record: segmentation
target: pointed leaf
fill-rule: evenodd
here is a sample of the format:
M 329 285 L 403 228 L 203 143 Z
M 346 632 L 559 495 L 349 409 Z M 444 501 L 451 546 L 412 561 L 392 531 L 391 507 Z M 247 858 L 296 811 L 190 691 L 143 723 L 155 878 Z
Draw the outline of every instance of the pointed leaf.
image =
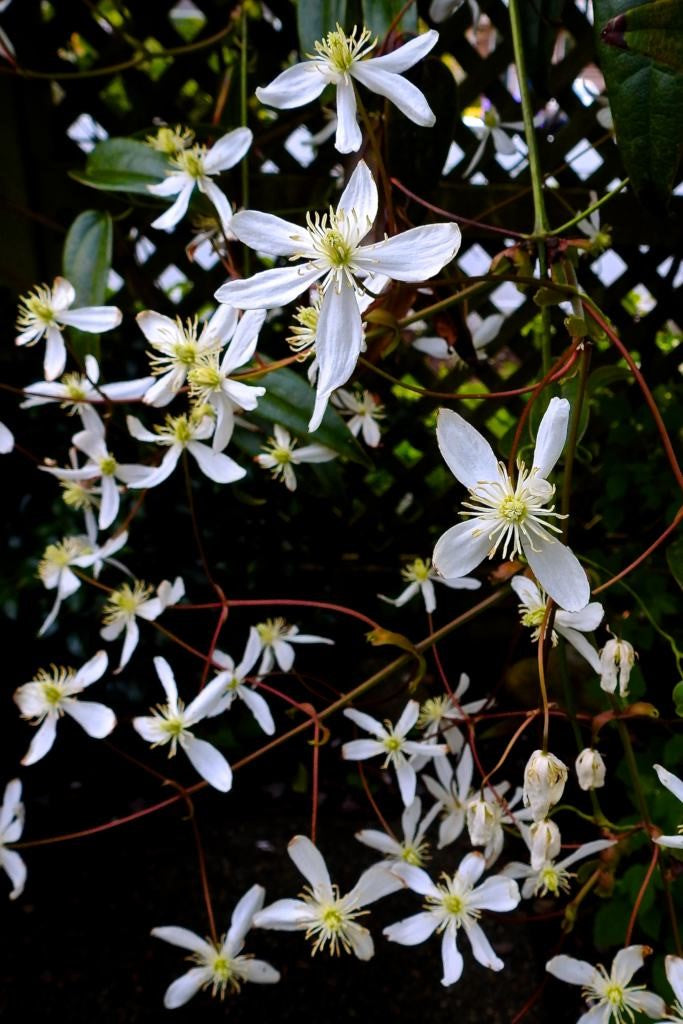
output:
M 130 138 L 114 138 L 101 141 L 89 154 L 84 170 L 72 171 L 71 176 L 83 184 L 102 190 L 131 192 L 149 195 L 147 185 L 158 184 L 163 181 L 171 168 L 167 157 L 144 143 Z

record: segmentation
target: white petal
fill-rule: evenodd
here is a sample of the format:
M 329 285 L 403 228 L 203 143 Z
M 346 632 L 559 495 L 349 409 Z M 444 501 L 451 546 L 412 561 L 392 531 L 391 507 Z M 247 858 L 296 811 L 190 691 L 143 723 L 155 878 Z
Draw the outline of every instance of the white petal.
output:
M 558 866 L 565 868 L 580 860 L 593 855 L 613 845 L 617 841 L 613 840 L 597 840 L 584 844 L 575 850 L 567 857 L 558 862 Z
M 312 257 L 314 253 L 309 235 L 306 229 L 272 214 L 247 210 L 240 212 L 233 217 L 231 224 L 231 230 L 239 240 L 251 248 L 271 255 L 287 257 L 304 254 Z M 240 308 L 239 303 L 235 302 L 236 307 Z
M 6 828 L 10 822 L 20 811 L 22 788 L 21 780 L 15 778 L 7 783 L 4 793 L 2 805 L 0 808 L 0 835 L 4 834 Z
M 385 240 L 360 248 L 355 262 L 369 274 L 384 274 L 392 280 L 408 282 L 422 282 L 432 277 L 453 259 L 460 247 L 461 235 L 458 226 L 454 224 L 442 223 L 413 228 Z
M 246 974 L 246 980 L 253 983 L 267 984 L 276 983 L 280 980 L 280 973 L 271 965 L 264 961 L 252 958 L 245 962 L 244 967 Z
M 252 143 L 253 137 L 251 130 L 245 127 L 239 127 L 222 136 L 212 146 L 203 161 L 204 170 L 208 174 L 215 174 L 229 169 L 236 165 L 247 152 Z
M 386 737 L 386 731 L 381 723 L 369 715 L 363 712 L 353 708 L 348 708 L 343 711 L 344 716 L 351 720 L 362 729 L 369 732 L 374 736 L 380 739 Z
M 236 328 L 221 364 L 221 372 L 228 373 L 248 362 L 253 355 L 257 345 L 259 332 L 264 322 L 266 314 L 265 310 L 250 310 L 243 315 Z
M 413 891 L 424 896 L 436 896 L 438 899 L 438 891 L 427 873 L 422 869 L 406 863 L 403 863 L 392 868 L 392 872 L 398 877 Z
M 665 961 L 666 976 L 670 984 L 679 1003 L 683 1003 L 683 958 L 672 955 L 667 955 Z
M 223 697 L 226 685 L 226 673 L 219 673 L 209 684 L 205 686 L 186 708 L 185 713 L 185 721 L 187 725 L 194 725 L 205 717 L 209 717 L 217 704 Z
M 246 470 L 224 453 L 214 451 L 206 445 L 196 441 L 190 441 L 187 445 L 187 450 L 196 460 L 202 472 L 210 479 L 218 483 L 231 483 L 243 478 L 246 474 Z
M 152 929 L 150 934 L 160 939 L 178 947 L 190 950 L 190 951 L 207 955 L 213 953 L 213 947 L 198 935 L 188 929 L 176 926 L 160 926 Z
M 415 797 L 417 778 L 415 770 L 409 762 L 405 760 L 399 760 L 395 765 L 395 769 L 401 797 L 405 806 L 408 806 L 413 801 Z
M 555 624 L 586 632 L 597 629 L 604 616 L 604 610 L 602 605 L 598 602 L 592 602 L 578 612 L 568 612 L 558 611 L 555 618 Z
M 316 336 L 316 354 L 319 368 L 315 409 L 308 426 L 309 431 L 314 431 L 320 425 L 328 398 L 332 391 L 346 383 L 355 368 L 360 351 L 363 338 L 361 317 L 354 289 L 345 281 L 338 292 L 332 284 L 326 290 L 321 307 Z
M 6 454 L 13 450 L 14 444 L 14 438 L 12 433 L 4 424 L 0 423 L 0 454 Z
M 99 528 L 103 530 L 107 529 L 114 521 L 118 513 L 120 505 L 120 497 L 118 487 L 113 477 L 109 476 L 103 476 L 100 483 L 101 493 L 101 501 L 98 522 Z
M 114 712 L 103 704 L 96 702 L 78 700 L 65 706 L 65 710 L 85 731 L 89 736 L 99 739 L 103 738 L 112 732 L 116 724 L 116 718 Z
M 466 855 L 461 862 L 456 872 L 458 877 L 465 886 L 469 888 L 473 887 L 481 876 L 486 866 L 484 856 L 478 852 L 474 852 Z
M 361 907 L 367 906 L 402 887 L 402 881 L 382 864 L 376 864 L 363 872 L 358 881 L 349 894 L 350 901 Z
M 137 314 L 136 320 L 145 337 L 150 343 L 165 346 L 172 342 L 180 339 L 180 331 L 175 321 L 164 315 L 151 310 L 145 310 Z
M 63 340 L 61 331 L 55 327 L 49 327 L 47 331 L 46 346 L 44 357 L 43 367 L 46 380 L 51 381 L 62 374 L 66 363 L 66 348 Z
M 496 875 L 486 879 L 475 891 L 471 897 L 472 906 L 484 910 L 507 911 L 514 909 L 520 901 L 520 894 L 516 882 L 501 875 Z
M 281 899 L 254 914 L 254 927 L 290 931 L 300 930 L 308 927 L 313 918 L 311 908 L 301 900 L 289 899 Z
M 122 322 L 122 313 L 117 307 L 109 306 L 98 306 L 96 307 L 85 307 L 60 314 L 59 319 L 62 323 L 89 333 L 99 333 L 112 330 Z
M 521 602 L 529 609 L 534 609 L 541 606 L 542 600 L 540 592 L 536 584 L 526 576 L 521 575 L 517 575 L 510 581 L 510 585 Z
M 214 296 L 218 301 L 228 303 L 240 309 L 267 309 L 287 304 L 308 288 L 323 275 L 324 271 L 308 262 L 295 266 L 271 269 L 260 272 L 245 280 L 230 281 L 219 287 Z M 240 213 L 233 218 L 233 226 Z
M 197 967 L 191 969 L 173 982 L 166 991 L 164 998 L 164 1006 L 168 1009 L 175 1009 L 187 1003 L 212 977 L 212 971 L 206 967 Z
M 158 434 L 154 433 L 146 428 L 137 417 L 130 415 L 126 417 L 126 423 L 128 430 L 132 437 L 143 442 L 157 443 L 159 439 Z
M 186 213 L 195 184 L 194 179 L 190 179 L 184 184 L 175 201 L 162 215 L 152 222 L 151 227 L 162 230 L 166 230 L 175 226 L 182 218 Z
M 229 956 L 233 956 L 238 952 L 242 945 L 245 937 L 252 925 L 254 914 L 262 909 L 265 895 L 265 889 L 256 883 L 243 895 L 236 905 L 232 915 L 230 927 L 223 948 L 227 951 Z
M 614 958 L 611 975 L 619 984 L 626 986 L 630 981 L 633 975 L 643 965 L 645 957 L 649 952 L 648 947 L 640 945 L 632 945 L 619 951 Z
M 404 811 L 402 815 L 401 822 L 404 835 L 407 841 L 412 842 L 414 841 L 421 814 L 422 807 L 420 799 L 416 798 Z
M 447 928 L 444 933 L 442 940 L 442 956 L 443 976 L 441 980 L 441 985 L 448 986 L 460 980 L 463 968 L 463 960 L 462 956 L 458 950 L 456 942 L 457 934 L 453 929 Z
M 562 451 L 566 439 L 570 410 L 570 405 L 567 400 L 554 397 L 551 400 L 539 426 L 532 464 L 537 471 L 539 476 L 545 479 L 553 469 Z
M 504 962 L 497 957 L 482 929 L 475 921 L 468 926 L 465 926 L 467 935 L 470 942 L 475 959 L 484 966 L 495 971 L 503 970 Z
M 232 771 L 228 763 L 220 752 L 208 742 L 196 738 L 188 734 L 184 734 L 181 738 L 181 744 L 194 768 L 210 785 L 222 792 L 228 792 L 232 785 Z
M 600 675 L 602 670 L 599 655 L 597 651 L 582 633 L 564 626 L 557 622 L 557 615 L 556 617 L 556 626 L 557 632 L 567 640 L 591 666 L 596 674 Z
M 666 1004 L 663 999 L 654 993 L 646 991 L 637 991 L 629 993 L 629 1000 L 632 1006 L 645 1013 L 651 1018 L 662 1017 L 667 1011 Z
M 49 715 L 43 722 L 35 734 L 26 754 L 21 760 L 21 764 L 27 766 L 35 763 L 45 756 L 51 748 L 54 743 L 56 736 L 56 729 L 58 720 L 56 715 Z
M 359 842 L 388 856 L 395 856 L 400 855 L 400 844 L 395 840 L 384 833 L 377 830 L 365 829 L 355 834 L 355 837 Z
M 380 68 L 385 71 L 395 73 L 400 73 L 413 66 L 429 53 L 438 40 L 439 34 L 436 30 L 430 30 L 415 37 L 389 54 L 371 58 L 363 62 L 364 67 L 368 65 L 374 68 Z M 434 20 L 430 12 L 430 17 Z
M 423 942 L 433 934 L 438 924 L 438 919 L 432 914 L 428 912 L 421 912 L 387 927 L 383 929 L 383 934 L 390 940 L 405 945 L 415 945 Z
M 255 90 L 257 97 L 261 103 L 280 109 L 289 109 L 307 104 L 317 98 L 329 82 L 321 72 L 322 61 L 311 60 L 303 62 L 287 69 L 280 74 L 266 87 L 260 87 Z
M 347 933 L 353 952 L 357 958 L 363 961 L 367 961 L 374 956 L 374 944 L 370 932 L 364 927 L 353 922 L 349 927 Z
M 443 408 L 439 410 L 437 424 L 437 440 L 440 451 L 449 468 L 458 481 L 469 489 L 473 489 L 482 481 L 494 481 L 498 479 L 498 461 L 488 441 L 470 424 L 460 415 L 450 410 Z M 448 573 L 443 575 L 464 575 Z
M 548 535 L 546 540 L 534 535 L 534 544 L 537 550 L 533 550 L 530 544 L 523 538 L 522 547 L 531 568 L 538 580 L 550 597 L 562 608 L 568 611 L 580 611 L 590 600 L 590 585 L 584 569 L 572 551 L 559 541 L 552 538 Z
M 293 665 L 295 655 L 291 645 L 282 640 L 277 639 L 273 641 L 272 650 L 279 668 L 284 672 L 290 671 Z
M 488 554 L 490 546 L 487 524 L 475 518 L 474 520 L 460 522 L 445 532 L 437 541 L 433 554 L 433 566 L 445 578 L 463 577 L 479 564 Z
M 273 735 L 275 732 L 275 724 L 271 712 L 265 699 L 260 694 L 253 690 L 248 685 L 241 688 L 239 695 L 249 709 L 259 725 L 267 735 Z
M 388 99 L 411 121 L 421 126 L 430 127 L 435 124 L 435 116 L 421 90 L 405 78 L 387 71 L 370 61 L 360 61 L 353 65 L 350 71 L 352 77 L 359 81 L 372 91 Z
M 52 306 L 54 310 L 63 311 L 72 304 L 75 298 L 75 291 L 70 282 L 63 277 L 58 276 L 53 280 L 52 293 Z
M 315 845 L 306 836 L 296 835 L 288 845 L 288 852 L 291 859 L 308 882 L 311 887 L 325 893 L 332 891 L 331 880 L 324 859 Z
M 406 705 L 395 727 L 395 731 L 398 735 L 405 736 L 414 726 L 419 716 L 420 708 L 419 702 L 414 700 L 409 700 Z
M 171 668 L 168 662 L 161 656 L 154 657 L 154 665 L 158 676 L 166 695 L 169 707 L 173 709 L 177 708 L 178 692 L 174 676 Z
M 168 197 L 172 195 L 177 195 L 188 184 L 188 176 L 181 172 L 170 173 L 161 183 L 147 185 L 147 189 L 151 194 L 161 197 Z
M 78 684 L 80 689 L 84 689 L 96 681 L 100 679 L 106 670 L 108 662 L 108 658 L 106 652 L 102 650 L 97 652 L 91 659 L 80 668 L 76 674 L 74 682 Z
M 653 838 L 653 842 L 662 847 L 676 849 L 683 849 L 683 835 L 675 835 L 669 836 L 664 835 Z
M 357 117 L 356 97 L 352 82 L 342 77 L 337 85 L 337 98 L 336 102 L 337 116 L 337 125 L 335 139 L 335 148 L 339 153 L 346 154 L 359 151 L 362 141 L 362 134 L 358 124 Z
M 235 673 L 240 679 L 244 679 L 254 666 L 261 650 L 261 641 L 257 630 L 254 626 L 250 627 L 247 643 L 241 662 L 235 669 Z M 232 661 L 230 666 L 225 666 L 232 668 Z
M 660 765 L 654 763 L 653 767 L 658 776 L 660 783 L 672 793 L 679 800 L 683 802 L 683 781 L 678 777 Z
M 5 870 L 9 877 L 13 887 L 9 895 L 9 899 L 13 900 L 20 896 L 24 890 L 27 874 L 27 870 L 24 862 L 18 852 L 8 849 L 0 848 L 0 866 Z
M 567 983 L 590 987 L 601 977 L 595 968 L 589 963 L 563 954 L 551 958 L 546 965 L 546 970 L 555 977 Z
M 292 456 L 292 461 L 297 464 L 304 463 L 323 463 L 328 462 L 338 457 L 338 453 L 320 444 L 315 443 L 294 449 Z M 323 638 L 315 638 L 315 642 L 331 642 Z M 301 638 L 295 637 L 296 642 L 301 642 Z

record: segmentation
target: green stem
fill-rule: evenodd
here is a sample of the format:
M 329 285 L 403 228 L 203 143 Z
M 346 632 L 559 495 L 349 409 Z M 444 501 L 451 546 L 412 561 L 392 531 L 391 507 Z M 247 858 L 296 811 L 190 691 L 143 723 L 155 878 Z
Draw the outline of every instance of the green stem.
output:
M 605 204 L 629 184 L 630 179 L 628 177 L 619 182 L 617 186 L 594 203 L 581 213 L 577 214 L 570 220 L 549 232 L 550 236 L 555 236 L 560 235 L 577 224 Z

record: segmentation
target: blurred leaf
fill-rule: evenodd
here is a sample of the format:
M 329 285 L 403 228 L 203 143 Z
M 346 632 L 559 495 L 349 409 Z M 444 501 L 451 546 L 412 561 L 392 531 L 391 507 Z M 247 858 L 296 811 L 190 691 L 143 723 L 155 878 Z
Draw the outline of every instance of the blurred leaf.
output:
M 678 717 L 683 717 L 683 681 L 679 681 L 674 687 L 672 693 L 672 697 L 675 707 L 675 711 Z
M 562 25 L 562 16 L 565 0 L 535 0 L 524 5 L 524 15 L 521 20 L 522 36 L 528 76 L 535 91 L 546 100 L 552 96 L 549 78 L 552 57 L 559 29 Z
M 683 71 L 683 0 L 656 0 L 633 8 L 609 21 L 601 31 L 601 38 L 605 43 L 651 58 L 656 62 L 674 70 L 679 73 Z
M 73 286 L 76 293 L 74 307 L 103 305 L 105 301 L 108 277 L 111 267 L 113 230 L 111 215 L 107 211 L 86 210 L 75 219 L 68 231 L 63 248 L 63 275 Z M 72 329 L 73 346 L 81 357 L 89 353 L 99 359 L 99 336 Z
M 346 23 L 347 0 L 298 0 L 297 7 L 297 28 L 299 39 L 299 47 L 301 55 L 315 53 L 314 42 L 323 40 L 327 33 L 335 30 L 337 23 L 346 28 Z
M 138 193 L 150 196 L 147 185 L 158 183 L 165 178 L 171 167 L 167 157 L 144 143 L 130 138 L 115 138 L 105 140 L 97 144 L 87 158 L 85 169 L 81 171 L 70 171 L 71 177 L 83 184 L 106 191 L 120 191 Z
M 598 389 L 608 387 L 613 383 L 631 379 L 631 371 L 626 367 L 614 365 L 612 366 L 602 366 L 591 372 L 587 384 L 587 395 L 592 396 Z
M 406 5 L 404 0 L 362 0 L 363 24 L 368 28 L 381 40 L 386 34 L 396 17 Z M 414 3 L 405 13 L 398 23 L 396 27 L 405 32 L 417 32 L 417 10 Z
M 666 548 L 666 557 L 667 563 L 672 574 L 679 586 L 683 589 L 683 537 L 680 537 Z
M 636 194 L 645 205 L 660 211 L 667 206 L 680 160 L 683 131 L 683 78 L 671 70 L 658 65 L 650 58 L 598 42 L 598 55 L 606 82 L 619 150 Z M 634 4 L 632 0 L 595 0 L 595 22 L 598 27 L 642 4 Z

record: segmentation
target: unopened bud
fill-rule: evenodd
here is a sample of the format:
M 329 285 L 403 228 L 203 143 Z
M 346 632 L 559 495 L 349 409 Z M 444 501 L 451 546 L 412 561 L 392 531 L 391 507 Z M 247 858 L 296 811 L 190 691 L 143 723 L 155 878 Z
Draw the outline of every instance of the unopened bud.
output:
M 540 870 L 547 861 L 553 860 L 560 854 L 561 842 L 560 830 L 554 822 L 548 819 L 533 822 L 529 830 L 531 841 L 531 867 L 535 870 Z
M 466 811 L 466 823 L 472 846 L 486 845 L 490 840 L 493 834 L 496 822 L 496 817 L 490 803 L 482 797 L 478 797 L 469 801 Z
M 530 807 L 535 821 L 540 821 L 547 817 L 550 808 L 558 802 L 562 795 L 568 774 L 568 770 L 565 764 L 552 754 L 537 750 L 532 753 L 526 766 L 524 774 L 523 799 L 525 805 Z
M 600 653 L 601 676 L 600 683 L 602 689 L 609 693 L 615 693 L 618 681 L 619 689 L 619 695 L 623 698 L 628 697 L 628 687 L 631 671 L 636 657 L 633 646 L 627 641 L 614 638 L 608 641 Z
M 586 791 L 602 787 L 605 783 L 606 768 L 602 756 L 596 749 L 586 748 L 579 753 L 575 763 L 576 772 L 581 789 Z

